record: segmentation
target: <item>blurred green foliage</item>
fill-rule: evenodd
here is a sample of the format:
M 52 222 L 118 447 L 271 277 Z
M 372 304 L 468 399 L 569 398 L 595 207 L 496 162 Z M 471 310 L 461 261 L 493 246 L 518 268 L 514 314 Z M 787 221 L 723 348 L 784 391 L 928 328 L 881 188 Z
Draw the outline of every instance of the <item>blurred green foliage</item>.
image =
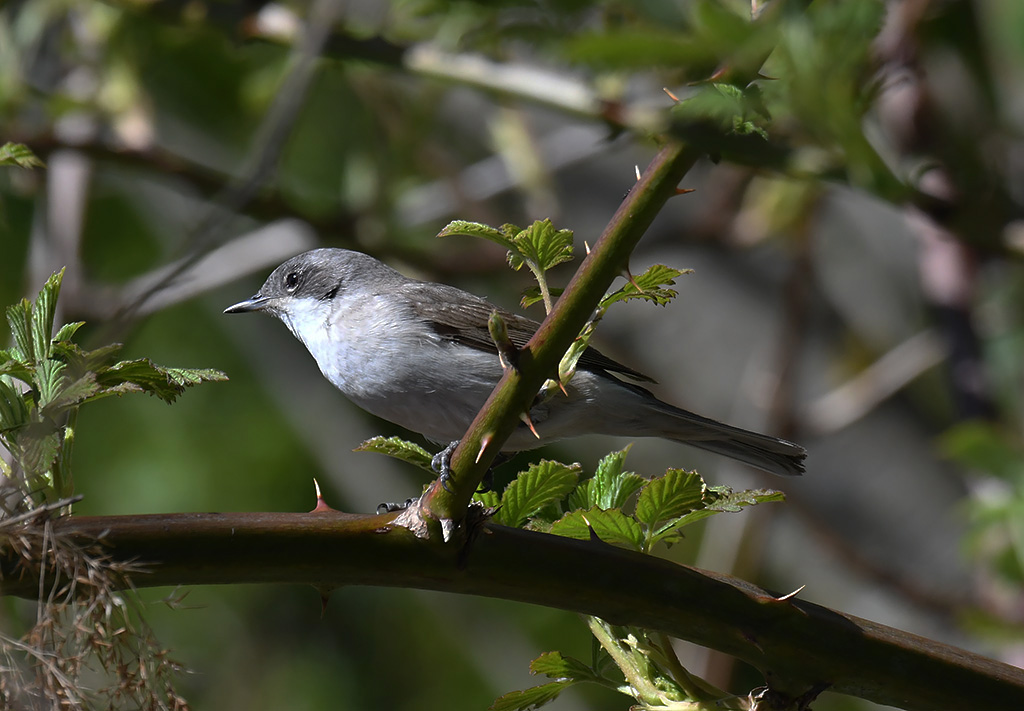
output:
M 267 375 L 282 363 L 318 378 L 304 354 L 264 331 L 235 332 L 218 311 L 263 277 L 256 265 L 229 275 L 247 282 L 226 288 L 214 282 L 200 296 L 134 320 L 120 320 L 135 280 L 190 253 L 191 246 L 220 244 L 282 218 L 298 218 L 316 230 L 321 242 L 360 248 L 449 282 L 457 272 L 492 281 L 502 262 L 459 240 L 431 241 L 446 219 L 530 223 L 529 186 L 472 197 L 487 184 L 465 171 L 498 151 L 494 107 L 522 111 L 531 129 L 567 123 L 608 128 L 604 153 L 663 129 L 698 142 L 716 160 L 753 167 L 731 209 L 743 214 L 749 240 L 771 238 L 783 258 L 801 260 L 811 214 L 821 210 L 832 187 L 852 188 L 875 203 L 924 206 L 970 250 L 982 276 L 973 300 L 980 325 L 981 355 L 996 406 L 988 424 L 962 424 L 942 437 L 947 454 L 970 471 L 963 515 L 974 526 L 966 550 L 980 577 L 996 576 L 1008 584 L 1007 604 L 991 612 L 994 620 L 1019 601 L 1024 542 L 1021 536 L 1024 326 L 1020 318 L 1021 273 L 1019 104 L 1024 76 L 1024 4 L 977 0 L 923 3 L 927 11 L 887 36 L 881 29 L 894 8 L 864 0 L 764 3 L 757 23 L 740 0 L 585 2 L 398 0 L 388 3 L 350 3 L 337 17 L 282 146 L 270 145 L 267 119 L 296 77 L 296 34 L 308 11 L 307 3 L 11 1 L 0 6 L 0 135 L 30 146 L 47 168 L 0 167 L 0 304 L 35 293 L 52 270 L 69 267 L 61 321 L 86 320 L 80 335 L 89 348 L 123 338 L 125 357 L 224 370 L 232 381 L 193 390 L 171 409 L 151 397 L 99 401 L 79 420 L 74 463 L 81 514 L 118 514 L 198 510 L 309 510 L 314 504 L 311 481 L 334 455 L 316 450 L 295 409 L 321 414 L 319 390 L 277 388 Z M 589 660 L 591 635 L 571 615 L 488 600 L 455 601 L 428 592 L 355 589 L 335 591 L 322 620 L 316 591 L 262 587 L 193 590 L 174 608 L 153 605 L 150 621 L 162 641 L 193 670 L 182 687 L 196 709 L 375 707 L 401 709 L 482 708 L 511 688 L 528 687 L 527 665 L 540 651 L 555 649 Z M 589 119 L 504 81 L 493 71 L 491 87 L 419 69 L 408 58 L 421 45 L 526 71 L 533 90 L 558 76 L 595 99 Z M 883 66 L 903 58 L 908 73 L 934 77 L 930 109 L 906 117 L 907 141 L 886 138 L 885 119 Z M 555 186 L 599 225 L 614 206 L 592 204 L 599 177 L 586 171 Z M 957 423 L 935 377 L 926 391 L 910 389 L 927 426 L 939 432 Z M 939 162 L 955 177 L 953 199 L 936 207 L 922 197 L 919 178 Z M 260 157 L 278 151 L 251 198 L 237 205 L 224 197 Z M 877 344 L 850 326 L 842 371 L 862 366 Z M 0 626 L 15 633 L 33 611 L 21 601 L 2 600 Z M 352 455 L 339 465 L 372 482 L 384 468 L 370 455 Z M 598 689 L 574 698 L 589 709 L 623 709 L 620 696 Z M 345 509 L 358 492 L 321 478 L 332 506 Z M 703 536 L 699 530 L 671 549 L 676 560 L 693 561 Z M 447 199 L 453 204 L 442 219 L 419 216 Z M 823 699 L 825 709 L 851 708 L 853 701 Z M 412 495 L 423 482 L 413 473 L 403 480 Z M 678 105 L 658 90 L 664 85 L 682 100 Z M 204 233 L 210 214 L 224 219 Z M 712 203 L 717 187 L 698 197 Z

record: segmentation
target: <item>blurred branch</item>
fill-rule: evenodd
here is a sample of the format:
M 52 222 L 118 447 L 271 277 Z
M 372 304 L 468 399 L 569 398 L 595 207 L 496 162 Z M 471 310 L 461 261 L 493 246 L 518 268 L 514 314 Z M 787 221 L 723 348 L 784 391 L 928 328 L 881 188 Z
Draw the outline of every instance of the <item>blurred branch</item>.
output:
M 938 336 L 934 331 L 929 329 L 915 334 L 881 356 L 873 363 L 848 381 L 803 407 L 799 415 L 800 430 L 820 436 L 843 429 L 866 415 L 879 404 L 896 393 L 924 372 L 942 362 L 945 355 Z
M 162 277 L 121 307 L 116 319 L 122 321 L 133 317 L 138 309 L 150 298 L 191 267 L 216 244 L 216 236 L 223 231 L 226 221 L 252 199 L 273 171 L 296 120 L 315 72 L 315 61 L 322 51 L 331 33 L 335 17 L 340 10 L 341 0 L 317 0 L 311 6 L 301 39 L 294 45 L 291 69 L 265 119 L 248 167 L 240 178 L 226 189 L 182 245 L 184 256 L 169 269 Z
M 63 518 L 51 522 L 53 534 L 68 543 L 94 548 L 114 562 L 130 562 L 146 571 L 130 574 L 130 584 L 139 587 L 257 582 L 304 583 L 322 590 L 348 585 L 411 587 L 515 600 L 594 615 L 613 623 L 658 630 L 736 656 L 763 671 L 774 690 L 794 697 L 819 686 L 884 704 L 923 711 L 951 711 L 975 707 L 982 699 L 986 708 L 1024 708 L 1024 671 L 955 648 L 793 598 L 782 599 L 745 581 L 618 549 L 596 539 L 584 541 L 485 524 L 466 549 L 424 540 L 395 524 L 393 515 L 365 516 L 323 511 L 309 514 L 280 513 L 188 514 Z M 0 549 L 0 594 L 34 597 L 39 590 L 39 570 L 18 559 L 9 547 Z

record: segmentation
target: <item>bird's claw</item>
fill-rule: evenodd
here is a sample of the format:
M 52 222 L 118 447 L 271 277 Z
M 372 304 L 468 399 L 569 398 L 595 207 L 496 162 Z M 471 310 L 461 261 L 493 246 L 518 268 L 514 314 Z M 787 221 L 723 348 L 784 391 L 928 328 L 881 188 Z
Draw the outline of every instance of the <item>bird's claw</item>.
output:
M 443 489 L 447 492 L 451 493 L 447 483 L 453 479 L 453 474 L 451 468 L 451 459 L 452 455 L 459 444 L 460 440 L 454 440 L 443 450 L 434 455 L 431 462 L 431 468 L 438 473 L 440 482 Z
M 408 498 L 404 503 L 389 502 L 385 502 L 378 505 L 376 510 L 378 515 L 380 515 L 402 511 L 408 508 L 418 500 L 415 498 Z

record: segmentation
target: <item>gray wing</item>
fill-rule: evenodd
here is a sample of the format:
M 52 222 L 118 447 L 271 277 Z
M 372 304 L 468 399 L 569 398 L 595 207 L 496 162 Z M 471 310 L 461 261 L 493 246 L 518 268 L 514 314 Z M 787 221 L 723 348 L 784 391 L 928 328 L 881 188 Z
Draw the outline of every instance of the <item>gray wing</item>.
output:
M 402 290 L 414 312 L 429 323 L 440 337 L 486 352 L 497 354 L 497 349 L 488 331 L 487 322 L 492 312 L 497 311 L 505 322 L 510 339 L 516 347 L 523 347 L 533 335 L 540 324 L 533 320 L 504 310 L 479 297 L 451 286 L 423 282 L 406 285 Z M 579 360 L 578 367 L 599 374 L 618 373 L 637 381 L 654 382 L 651 378 L 609 358 L 592 347 L 588 347 Z

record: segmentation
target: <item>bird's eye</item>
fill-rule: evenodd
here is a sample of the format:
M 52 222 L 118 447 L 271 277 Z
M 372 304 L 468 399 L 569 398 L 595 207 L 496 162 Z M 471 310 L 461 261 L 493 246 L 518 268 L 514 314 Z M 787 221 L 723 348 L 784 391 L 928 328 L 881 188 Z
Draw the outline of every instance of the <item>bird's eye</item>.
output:
M 292 293 L 297 289 L 299 282 L 299 274 L 296 272 L 291 272 L 286 275 L 284 282 L 285 288 L 287 292 Z

